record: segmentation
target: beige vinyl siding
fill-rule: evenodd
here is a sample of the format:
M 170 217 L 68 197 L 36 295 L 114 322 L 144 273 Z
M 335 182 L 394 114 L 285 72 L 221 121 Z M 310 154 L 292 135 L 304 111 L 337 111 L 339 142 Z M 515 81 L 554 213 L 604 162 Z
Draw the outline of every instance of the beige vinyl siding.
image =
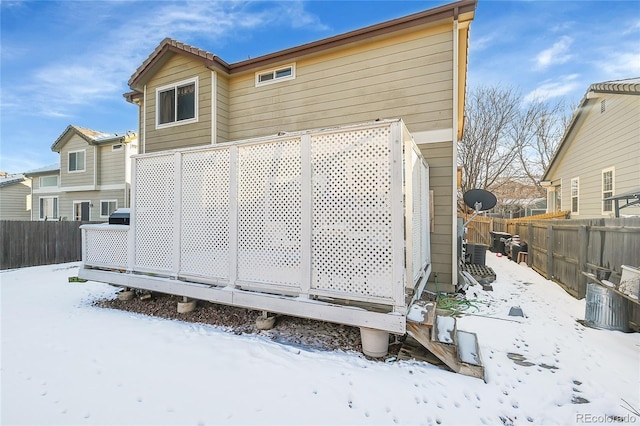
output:
M 234 140 L 277 133 L 282 130 L 293 131 L 368 121 L 380 118 L 402 118 L 411 132 L 447 128 L 452 124 L 453 93 L 452 88 L 453 39 L 450 27 L 441 27 L 397 36 L 364 45 L 340 49 L 317 57 L 296 61 L 296 79 L 254 88 L 254 73 L 230 79 L 230 96 L 229 137 Z
M 125 184 L 125 147 L 123 142 L 121 150 L 115 151 L 112 150 L 113 145 L 100 146 L 98 149 L 99 156 L 98 161 L 99 169 L 98 178 L 98 185 L 102 185 Z
M 94 146 L 89 145 L 89 143 L 76 134 L 65 143 L 60 152 L 60 161 L 61 173 L 59 187 L 67 187 L 90 186 L 94 185 L 94 156 L 95 158 Z M 69 162 L 69 153 L 76 151 L 85 151 L 85 170 L 81 172 L 68 172 Z
M 146 87 L 145 124 L 146 122 L 146 152 L 152 152 L 171 149 L 211 144 L 211 71 L 200 64 L 182 55 L 173 55 L 160 69 Z M 196 77 L 198 77 L 198 103 L 197 108 L 198 122 L 188 124 L 176 125 L 156 130 L 156 89 L 160 87 Z
M 20 220 L 27 221 L 31 220 L 31 193 L 30 180 L 28 180 L 0 187 L 0 220 Z
M 433 197 L 434 210 L 432 214 L 434 218 L 434 231 L 431 236 L 432 272 L 428 286 L 432 290 L 436 290 L 436 278 L 437 280 L 437 291 L 454 292 L 452 272 L 452 260 L 454 243 L 452 234 L 453 230 L 453 217 L 452 208 L 454 175 L 453 174 L 453 148 L 450 142 L 420 144 L 420 149 L 429 165 L 429 178 L 430 186 L 433 191 Z
M 89 201 L 92 205 L 90 208 L 90 221 L 108 221 L 108 218 L 100 218 L 100 200 L 117 200 L 118 209 L 125 205 L 124 192 L 124 188 L 120 190 L 94 191 L 66 192 L 58 194 L 58 214 L 65 220 L 74 220 L 74 216 L 73 205 L 74 201 Z M 36 210 L 35 216 L 38 215 Z
M 229 81 L 228 77 L 221 73 L 217 73 L 217 90 L 216 94 L 217 96 L 216 100 L 217 108 L 216 115 L 217 113 L 217 133 L 216 142 L 226 142 L 231 140 L 229 136 Z
M 634 190 L 640 187 L 640 112 L 640 97 L 636 95 L 600 94 L 598 98 L 589 100 L 583 109 L 580 121 L 574 130 L 572 139 L 558 158 L 549 180 L 561 179 L 565 187 L 562 191 L 562 207 L 567 210 L 571 205 L 570 181 L 578 176 L 580 184 L 579 218 L 602 217 L 602 170 L 614 167 L 614 193 L 618 194 Z M 625 209 L 624 214 L 639 214 L 640 208 Z M 602 99 L 606 102 L 605 113 L 600 112 Z

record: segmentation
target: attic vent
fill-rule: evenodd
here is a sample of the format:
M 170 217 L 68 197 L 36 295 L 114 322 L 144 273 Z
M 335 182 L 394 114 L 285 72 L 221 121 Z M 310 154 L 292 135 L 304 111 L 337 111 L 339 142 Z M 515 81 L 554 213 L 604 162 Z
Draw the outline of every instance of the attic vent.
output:
M 114 144 L 116 145 L 112 145 L 112 151 L 118 151 L 123 149 L 123 145 L 121 144 Z
M 606 100 L 602 100 L 601 103 L 601 114 L 605 112 L 606 106 Z

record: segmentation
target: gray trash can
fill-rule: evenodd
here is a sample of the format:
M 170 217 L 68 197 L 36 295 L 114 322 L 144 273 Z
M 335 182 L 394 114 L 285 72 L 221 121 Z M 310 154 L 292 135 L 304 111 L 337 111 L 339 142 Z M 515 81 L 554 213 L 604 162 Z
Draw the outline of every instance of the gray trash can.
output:
M 627 300 L 607 287 L 593 282 L 587 283 L 586 298 L 585 324 L 590 327 L 609 330 L 616 330 L 625 332 L 629 331 L 628 318 Z

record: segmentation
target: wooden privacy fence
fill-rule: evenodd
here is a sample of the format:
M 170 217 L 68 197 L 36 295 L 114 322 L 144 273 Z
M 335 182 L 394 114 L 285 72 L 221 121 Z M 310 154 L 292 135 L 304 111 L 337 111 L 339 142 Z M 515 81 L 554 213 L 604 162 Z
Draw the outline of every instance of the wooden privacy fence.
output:
M 84 222 L 72 221 L 0 221 L 0 270 L 77 261 L 81 260 L 81 233 L 79 226 Z
M 640 217 L 617 218 L 577 219 L 559 220 L 546 216 L 546 220 L 538 216 L 516 219 L 475 218 L 468 226 L 467 238 L 470 243 L 491 245 L 489 234 L 493 232 L 505 232 L 512 235 L 519 235 L 521 240 L 528 244 L 528 264 L 541 275 L 559 284 L 569 293 L 579 299 L 586 297 L 587 278 L 582 272 L 606 273 L 605 278 L 615 284 L 619 283 L 622 270 L 621 265 L 640 266 Z M 640 309 L 637 303 L 628 302 L 631 324 L 640 325 Z M 567 212 L 560 212 L 563 217 Z M 477 236 L 478 232 L 486 235 Z
M 553 220 L 522 223 L 516 223 L 512 233 L 519 235 L 521 240 L 528 242 L 529 264 L 540 274 L 561 284 L 569 293 L 578 298 L 585 297 L 587 280 L 582 271 L 601 270 L 610 271 L 609 280 L 618 283 L 622 270 L 620 265 L 640 266 L 640 218 L 619 218 L 603 219 L 563 220 Z

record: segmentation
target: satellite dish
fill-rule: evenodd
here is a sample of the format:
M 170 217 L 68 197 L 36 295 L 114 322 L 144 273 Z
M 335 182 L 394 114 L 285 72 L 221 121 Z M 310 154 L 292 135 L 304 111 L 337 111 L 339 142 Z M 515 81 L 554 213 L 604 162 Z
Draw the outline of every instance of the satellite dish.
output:
M 484 211 L 492 209 L 497 203 L 497 199 L 495 195 L 488 191 L 481 189 L 473 189 L 468 191 L 463 195 L 463 199 L 465 203 L 468 207 L 472 208 L 477 211 Z

